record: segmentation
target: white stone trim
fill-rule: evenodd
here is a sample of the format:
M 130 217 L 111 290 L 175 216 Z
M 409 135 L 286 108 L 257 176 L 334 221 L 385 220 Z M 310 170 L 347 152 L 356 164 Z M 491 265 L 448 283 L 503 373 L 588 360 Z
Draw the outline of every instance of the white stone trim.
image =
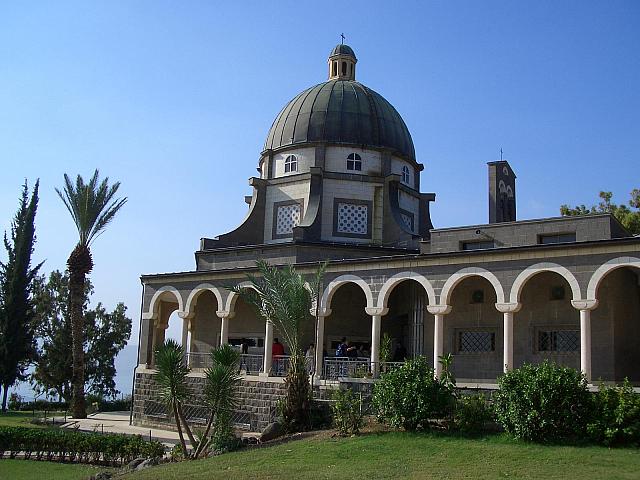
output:
M 191 311 L 192 305 L 200 294 L 207 290 L 211 292 L 215 295 L 217 303 L 219 310 L 224 305 L 220 291 L 217 287 L 209 283 L 203 283 L 192 289 L 187 299 L 186 304 L 184 310 L 184 317 L 192 316 L 196 313 Z
M 412 280 L 418 283 L 423 287 L 427 294 L 429 304 L 433 305 L 437 303 L 435 291 L 431 283 L 424 276 L 414 272 L 406 271 L 394 275 L 386 280 L 378 295 L 377 304 L 378 309 L 387 307 L 387 301 L 393 289 L 401 282 L 407 280 Z
M 240 294 L 231 291 L 227 297 L 225 307 L 225 311 L 231 314 L 235 314 L 235 305 L 238 298 Z M 253 284 L 249 281 L 246 281 L 239 284 L 238 287 L 243 289 L 250 288 L 256 290 Z
M 469 277 L 475 276 L 479 276 L 484 278 L 490 282 L 494 288 L 496 295 L 497 303 L 505 303 L 505 297 L 502 285 L 496 276 L 491 272 L 485 269 L 477 267 L 468 267 L 460 270 L 449 277 L 442 288 L 440 295 L 440 304 L 450 304 L 450 297 L 453 290 L 461 281 Z
M 510 302 L 515 304 L 520 302 L 520 295 L 523 287 L 530 278 L 542 272 L 553 272 L 558 274 L 564 278 L 570 285 L 572 292 L 572 300 L 577 301 L 582 299 L 579 283 L 575 277 L 567 268 L 555 263 L 547 262 L 542 262 L 530 266 L 523 270 L 516 278 L 511 288 L 510 295 Z
M 156 309 L 158 300 L 165 292 L 169 292 L 173 294 L 177 300 L 178 306 L 178 313 L 179 315 L 184 312 L 184 306 L 182 297 L 179 291 L 175 287 L 171 286 L 163 286 L 157 290 L 150 301 L 149 308 L 147 312 L 143 312 L 142 317 L 144 320 L 151 319 L 155 319 L 158 313 Z
M 339 287 L 347 283 L 353 283 L 359 286 L 365 294 L 366 300 L 366 308 L 374 308 L 373 294 L 367 282 L 361 278 L 355 275 L 348 274 L 346 275 L 341 275 L 330 282 L 324 290 L 321 301 L 321 310 L 329 310 L 331 306 L 331 301 L 333 296 Z
M 608 261 L 599 267 L 592 275 L 588 285 L 586 298 L 589 299 L 597 300 L 597 290 L 601 281 L 607 274 L 613 270 L 624 267 L 631 267 L 640 269 L 640 259 L 633 257 L 619 257 Z

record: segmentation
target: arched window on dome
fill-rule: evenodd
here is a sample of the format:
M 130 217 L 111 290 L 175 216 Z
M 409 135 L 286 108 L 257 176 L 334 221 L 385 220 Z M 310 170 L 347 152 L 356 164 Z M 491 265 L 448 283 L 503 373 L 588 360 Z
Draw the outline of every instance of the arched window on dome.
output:
M 402 167 L 402 183 L 409 185 L 410 185 L 411 181 L 410 173 L 409 169 L 406 165 Z
M 290 155 L 286 157 L 284 167 L 285 165 L 285 173 L 296 172 L 299 170 L 297 168 L 298 164 L 297 157 L 294 155 Z
M 342 68 L 342 75 L 345 76 L 347 75 L 347 63 L 343 61 L 341 66 Z
M 362 165 L 361 156 L 356 153 L 352 153 L 348 155 L 347 160 L 347 170 L 361 171 L 362 169 Z

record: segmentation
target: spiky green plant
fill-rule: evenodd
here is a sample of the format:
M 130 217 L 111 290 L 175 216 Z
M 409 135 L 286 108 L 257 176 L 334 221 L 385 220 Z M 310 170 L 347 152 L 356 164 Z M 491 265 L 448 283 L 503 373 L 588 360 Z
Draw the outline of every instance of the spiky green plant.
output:
M 182 412 L 182 403 L 188 399 L 190 394 L 187 384 L 187 376 L 190 372 L 190 368 L 185 361 L 185 352 L 182 346 L 172 339 L 167 339 L 164 344 L 158 347 L 155 352 L 155 364 L 157 371 L 156 380 L 160 386 L 160 398 L 172 411 L 185 457 L 189 457 L 183 433 L 183 427 L 186 432 L 192 445 L 195 446 L 196 442 L 186 421 Z
M 71 312 L 73 355 L 73 390 L 72 413 L 75 418 L 86 418 L 84 391 L 84 355 L 83 346 L 84 330 L 83 307 L 86 299 L 84 288 L 86 276 L 93 270 L 93 264 L 90 245 L 105 229 L 126 202 L 128 198 L 114 199 L 120 185 L 118 181 L 109 187 L 108 177 L 100 182 L 98 169 L 95 171 L 89 182 L 85 183 L 82 177 L 78 175 L 74 184 L 68 175 L 64 175 L 65 184 L 62 191 L 56 188 L 57 193 L 70 213 L 78 232 L 79 240 L 68 259 L 70 304 Z
M 310 311 L 314 301 L 317 301 L 317 290 L 324 272 L 325 263 L 317 269 L 314 280 L 309 282 L 290 265 L 279 268 L 271 265 L 262 260 L 257 260 L 258 275 L 247 275 L 252 288 L 235 287 L 233 290 L 254 306 L 259 316 L 272 323 L 282 336 L 290 348 L 290 364 L 285 382 L 287 389 L 282 411 L 286 427 L 290 430 L 304 430 L 310 426 L 310 410 L 311 388 L 304 353 L 301 347 L 302 331 L 312 325 Z
M 205 371 L 206 381 L 204 391 L 205 402 L 211 411 L 207 426 L 193 457 L 197 459 L 211 442 L 208 436 L 213 425 L 214 431 L 213 439 L 218 431 L 225 434 L 231 430 L 231 413 L 238 403 L 238 389 L 241 379 L 238 372 L 240 352 L 229 345 L 225 344 L 211 351 L 212 366 Z

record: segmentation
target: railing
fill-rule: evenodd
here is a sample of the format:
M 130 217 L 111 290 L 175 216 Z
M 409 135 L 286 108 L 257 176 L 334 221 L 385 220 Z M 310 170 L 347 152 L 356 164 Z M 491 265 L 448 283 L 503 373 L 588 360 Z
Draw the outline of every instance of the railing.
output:
M 263 365 L 263 355 L 245 354 L 241 354 L 238 366 L 239 371 L 247 375 L 257 375 L 262 371 Z M 187 360 L 187 364 L 193 369 L 203 369 L 210 368 L 212 365 L 211 355 L 206 353 L 196 353 L 190 352 L 186 354 Z
M 154 400 L 144 400 L 143 413 L 145 416 L 153 418 L 161 422 L 165 422 L 170 425 L 175 421 L 172 413 L 167 407 L 165 403 Z M 208 422 L 211 411 L 209 408 L 203 405 L 183 404 L 182 406 L 184 415 L 187 420 L 195 425 L 202 426 Z M 254 413 L 238 409 L 231 412 L 231 421 L 234 427 L 240 429 L 249 430 L 256 425 L 258 419 Z
M 336 380 L 340 378 L 373 378 L 379 375 L 383 375 L 400 367 L 405 362 L 385 362 L 373 363 L 369 358 L 361 357 L 356 358 L 342 357 L 337 357 L 333 358 L 325 358 L 323 364 L 323 374 L 325 380 Z
M 239 367 L 240 371 L 247 375 L 257 375 L 262 372 L 263 368 L 263 355 L 247 354 L 241 354 L 240 357 Z
M 290 363 L 291 355 L 284 355 L 280 356 L 272 356 L 272 363 L 270 375 L 277 377 L 282 377 L 286 376 L 290 368 Z M 305 363 L 307 372 L 310 374 L 313 372 L 315 359 L 311 358 L 305 357 Z

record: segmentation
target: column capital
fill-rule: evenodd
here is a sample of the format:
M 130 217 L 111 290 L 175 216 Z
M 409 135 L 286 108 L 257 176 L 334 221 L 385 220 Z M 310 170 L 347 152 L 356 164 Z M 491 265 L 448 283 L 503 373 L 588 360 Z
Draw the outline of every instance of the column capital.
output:
M 316 311 L 315 307 L 310 309 L 310 314 L 315 317 L 317 313 L 318 318 L 319 317 L 326 317 L 330 315 L 331 315 L 332 311 L 331 309 L 322 309 L 320 308 L 316 313 Z
M 502 313 L 515 313 L 519 311 L 521 309 L 522 305 L 521 303 L 495 303 L 495 306 L 498 311 Z
M 234 317 L 235 316 L 235 312 L 233 311 L 218 310 L 217 312 L 216 310 L 216 315 L 220 318 L 228 318 L 230 319 Z
M 190 319 L 194 317 L 195 316 L 195 312 L 188 312 L 178 311 L 178 317 L 182 318 L 183 319 Z
M 448 305 L 429 305 L 428 304 L 427 309 L 430 314 L 437 315 L 445 315 L 450 313 L 452 309 L 452 306 Z
M 583 300 L 572 300 L 571 303 L 574 308 L 580 310 L 591 310 L 595 309 L 598 305 L 598 300 L 596 299 L 587 299 Z
M 388 308 L 384 307 L 367 307 L 366 306 L 365 311 L 368 315 L 375 316 L 383 316 L 387 314 L 389 310 Z

